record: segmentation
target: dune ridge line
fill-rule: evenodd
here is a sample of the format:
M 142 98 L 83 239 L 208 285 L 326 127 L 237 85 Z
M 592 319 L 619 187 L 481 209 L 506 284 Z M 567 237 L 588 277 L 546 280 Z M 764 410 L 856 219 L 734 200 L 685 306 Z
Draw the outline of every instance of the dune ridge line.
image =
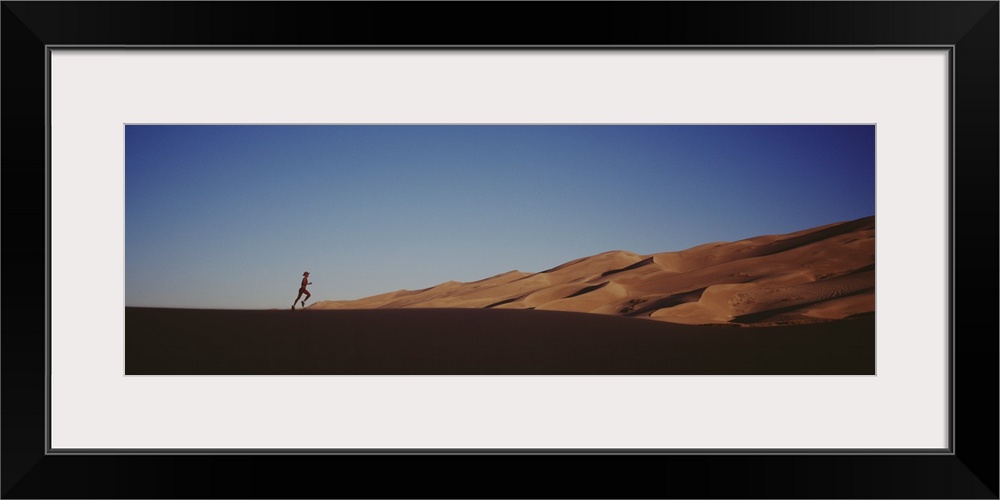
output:
M 875 310 L 875 215 L 780 235 L 764 235 L 731 242 L 708 243 L 680 251 L 642 255 L 620 249 L 576 259 L 537 273 L 527 273 L 515 270 L 468 283 L 449 281 L 420 291 L 400 290 L 355 300 L 315 302 L 306 310 L 448 308 L 533 309 L 624 316 L 684 324 L 725 324 L 749 326 L 824 322 L 873 314 Z

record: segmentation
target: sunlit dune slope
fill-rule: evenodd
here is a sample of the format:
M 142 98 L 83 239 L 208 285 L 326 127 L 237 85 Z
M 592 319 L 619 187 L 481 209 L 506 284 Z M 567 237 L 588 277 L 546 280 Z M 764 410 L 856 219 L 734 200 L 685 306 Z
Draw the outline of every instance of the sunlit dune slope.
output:
M 684 324 L 730 324 L 753 325 L 826 321 L 875 312 L 875 216 L 851 221 L 832 224 L 788 234 L 760 236 L 734 242 L 709 243 L 681 251 L 642 255 L 625 251 L 613 251 L 577 259 L 539 273 L 510 272 L 468 283 L 450 281 L 427 289 L 415 291 L 403 290 L 350 301 L 320 301 L 308 309 L 482 308 L 533 309 L 631 316 Z

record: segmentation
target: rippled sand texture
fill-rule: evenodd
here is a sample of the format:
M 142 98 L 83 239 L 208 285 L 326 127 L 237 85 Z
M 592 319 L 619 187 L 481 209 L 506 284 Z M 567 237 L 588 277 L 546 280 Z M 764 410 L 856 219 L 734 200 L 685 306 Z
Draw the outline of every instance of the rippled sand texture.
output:
M 423 290 L 403 290 L 350 301 L 318 301 L 309 310 L 338 309 L 480 308 L 549 310 L 637 317 L 683 324 L 732 324 L 756 326 L 818 322 L 856 317 L 875 312 L 875 216 L 781 235 L 760 236 L 734 242 L 709 243 L 681 251 L 642 255 L 626 251 L 613 251 L 578 259 L 539 273 L 512 271 L 475 282 L 462 283 L 451 281 Z

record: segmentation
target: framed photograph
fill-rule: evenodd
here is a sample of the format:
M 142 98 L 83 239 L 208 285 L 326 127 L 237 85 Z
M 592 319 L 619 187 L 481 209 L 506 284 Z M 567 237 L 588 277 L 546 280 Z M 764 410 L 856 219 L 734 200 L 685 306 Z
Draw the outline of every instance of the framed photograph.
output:
M 393 376 L 836 375 L 876 375 L 876 126 L 872 124 L 801 125 L 623 124 L 407 124 L 399 124 L 125 124 L 124 375 L 389 375 Z M 579 73 L 618 59 L 579 50 L 571 54 L 499 53 L 474 56 L 483 66 L 476 89 L 541 58 L 561 69 L 543 80 L 579 81 Z M 638 65 L 617 67 L 618 78 L 645 70 L 649 93 L 631 109 L 677 108 L 661 97 L 663 72 L 654 77 L 647 68 L 679 68 L 691 56 L 633 55 Z M 369 53 L 367 59 L 383 67 L 421 58 L 436 78 L 472 64 L 463 53 L 412 51 L 401 55 Z M 323 53 L 306 63 L 373 82 L 397 78 L 347 68 L 359 54 L 336 57 Z M 908 77 L 936 83 L 940 105 L 946 97 L 942 78 Z M 704 54 L 712 65 L 725 64 L 726 55 Z M 773 64 L 783 55 L 759 53 L 756 57 Z M 922 156 L 943 158 L 946 144 L 939 140 L 936 153 Z M 291 260 L 313 271 L 289 271 Z M 155 77 L 129 87 L 149 89 Z M 924 169 L 937 178 L 944 164 Z M 357 102 L 358 92 L 335 90 Z M 296 291 L 289 305 L 288 274 Z M 57 55 L 52 66 L 61 67 L 66 59 Z M 941 254 L 921 260 L 946 262 Z M 925 194 L 918 205 L 934 206 Z
M 452 485 L 414 486 L 423 466 L 441 462 L 482 485 L 531 463 L 573 467 L 572 477 L 590 477 L 631 460 L 634 486 L 609 477 L 579 491 L 536 470 L 542 491 L 528 496 L 883 497 L 998 498 L 996 425 L 996 389 L 997 342 L 956 300 L 982 291 L 955 275 L 971 257 L 997 250 L 996 228 L 998 3 L 701 3 L 579 4 L 573 13 L 597 23 L 628 19 L 608 41 L 539 17 L 522 39 L 497 28 L 405 23 L 428 15 L 471 16 L 496 4 L 6 2 L 4 6 L 4 165 L 18 193 L 44 188 L 44 238 L 28 235 L 7 241 L 38 241 L 45 273 L 39 301 L 5 297 L 8 309 L 42 318 L 35 330 L 6 329 L 4 340 L 4 496 L 297 497 L 319 484 L 324 496 L 471 496 Z M 404 481 L 377 486 L 346 480 L 331 490 L 310 475 L 334 466 L 354 477 L 374 465 Z M 524 496 L 513 483 L 489 488 L 474 495 Z M 495 21 L 522 19 L 527 6 L 509 3 Z M 696 33 L 685 20 L 710 18 L 714 24 Z M 247 485 L 246 466 L 269 472 Z M 663 468 L 685 472 L 667 481 Z

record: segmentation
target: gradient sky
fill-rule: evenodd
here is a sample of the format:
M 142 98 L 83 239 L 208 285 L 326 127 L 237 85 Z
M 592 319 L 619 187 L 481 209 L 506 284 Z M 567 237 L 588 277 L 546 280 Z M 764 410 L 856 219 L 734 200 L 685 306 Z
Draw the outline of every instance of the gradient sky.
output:
M 450 280 L 472 281 L 513 270 L 538 272 L 579 257 L 611 250 L 627 250 L 643 254 L 681 250 L 705 243 L 784 233 L 875 214 L 875 126 L 824 126 L 496 125 L 226 126 L 126 125 L 125 132 L 125 306 L 257 309 L 287 308 L 294 300 L 303 271 L 310 271 L 312 301 L 351 299 L 402 289 L 422 289 Z

